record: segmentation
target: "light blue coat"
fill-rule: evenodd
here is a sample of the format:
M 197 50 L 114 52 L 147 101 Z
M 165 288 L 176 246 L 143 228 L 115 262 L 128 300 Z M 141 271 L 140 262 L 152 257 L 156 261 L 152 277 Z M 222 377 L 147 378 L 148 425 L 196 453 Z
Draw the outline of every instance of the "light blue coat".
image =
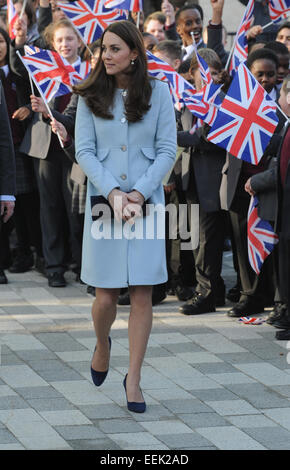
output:
M 125 225 L 128 230 L 128 223 L 117 223 L 110 220 L 93 223 L 91 213 L 91 195 L 103 195 L 106 199 L 113 188 L 119 187 L 122 191 L 129 192 L 136 188 L 152 204 L 164 204 L 164 193 L 162 183 L 164 177 L 174 164 L 176 151 L 176 129 L 174 108 L 167 84 L 153 79 L 152 86 L 151 108 L 144 116 L 142 121 L 129 124 L 124 116 L 124 106 L 122 90 L 116 89 L 113 110 L 114 120 L 108 120 L 94 116 L 82 98 L 79 99 L 76 120 L 76 159 L 88 178 L 88 184 L 83 242 L 83 253 L 81 279 L 89 285 L 105 288 L 127 287 L 129 285 L 152 285 L 166 282 L 167 276 L 164 236 L 158 239 L 156 226 L 157 218 L 164 229 L 163 216 L 155 213 L 153 217 L 138 218 L 130 236 L 122 234 Z M 140 233 L 146 234 L 146 230 L 151 234 L 140 240 Z M 97 236 L 101 227 L 105 236 Z

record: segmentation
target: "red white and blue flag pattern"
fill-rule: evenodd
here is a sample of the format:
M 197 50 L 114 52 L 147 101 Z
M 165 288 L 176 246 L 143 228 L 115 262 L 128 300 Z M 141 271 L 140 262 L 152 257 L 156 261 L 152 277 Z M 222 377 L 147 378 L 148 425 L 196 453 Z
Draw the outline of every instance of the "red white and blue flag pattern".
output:
M 229 73 L 233 76 L 238 67 L 241 63 L 246 61 L 248 56 L 248 43 L 246 35 L 248 30 L 250 29 L 253 17 L 255 0 L 250 0 L 247 6 L 241 23 L 236 35 L 234 44 L 235 44 L 230 63 L 229 69 Z
M 216 85 L 212 82 L 205 85 L 203 89 L 198 92 L 195 88 L 180 75 L 168 64 L 148 51 L 147 51 L 148 70 L 149 74 L 159 79 L 168 83 L 174 103 L 180 106 L 180 108 L 185 105 L 195 116 L 201 119 L 205 122 L 211 121 L 212 122 L 215 116 L 215 107 L 220 105 L 221 101 L 218 95 L 221 87 L 220 85 Z
M 258 216 L 258 199 L 256 195 L 251 198 L 248 214 L 248 256 L 250 264 L 253 270 L 259 275 L 263 264 L 268 255 L 273 251 L 275 244 L 277 244 L 279 240 L 277 235 L 274 231 L 270 222 L 263 220 Z
M 175 103 L 182 102 L 186 91 L 189 96 L 197 92 L 189 82 L 188 82 L 180 75 L 167 63 L 161 59 L 155 56 L 150 52 L 146 51 L 147 55 L 148 69 L 148 73 L 152 76 L 156 77 L 160 80 L 168 82 Z
M 128 15 L 127 11 L 117 9 L 113 10 L 106 10 L 104 5 L 106 0 L 79 0 L 74 2 L 62 3 L 61 2 L 57 4 L 65 13 L 73 24 L 82 38 L 85 44 L 90 44 L 96 40 L 101 36 L 108 25 L 116 21 L 127 19 Z
M 36 48 L 35 53 L 31 54 L 34 48 L 30 45 L 29 48 L 25 48 L 25 55 L 21 58 L 28 72 L 33 78 L 42 94 L 43 98 L 48 102 L 54 97 L 63 95 L 72 92 L 72 86 L 76 84 L 84 78 L 87 71 L 87 67 L 86 63 L 78 65 L 79 70 L 77 70 L 57 53 L 53 51 Z
M 15 23 L 18 18 L 18 15 L 15 8 L 12 0 L 7 0 L 7 12 L 8 30 L 9 36 L 11 40 L 15 39 L 15 34 L 14 27 Z
M 135 12 L 143 11 L 143 1 L 141 0 L 106 0 L 105 4 L 105 8 L 110 9 L 115 8 L 122 9 Z
M 274 23 L 278 23 L 283 20 L 287 18 L 290 13 L 290 0 L 269 0 L 269 14 L 271 19 Z
M 184 98 L 184 103 L 191 112 L 197 117 L 211 126 L 216 116 L 219 108 L 222 102 L 220 95 L 221 85 L 217 85 L 212 82 L 205 85 L 201 90 L 190 96 Z
M 244 64 L 240 64 L 226 96 L 221 105 L 208 137 L 211 142 L 225 149 L 231 154 L 247 162 L 257 165 L 262 157 L 267 146 L 278 124 L 278 118 L 276 112 L 277 108 L 276 104 L 258 82 Z

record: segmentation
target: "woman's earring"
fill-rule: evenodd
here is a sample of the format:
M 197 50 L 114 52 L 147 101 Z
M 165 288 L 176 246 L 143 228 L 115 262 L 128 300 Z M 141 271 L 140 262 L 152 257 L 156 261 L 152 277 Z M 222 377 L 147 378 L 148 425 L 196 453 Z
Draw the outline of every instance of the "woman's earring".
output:
M 131 60 L 131 65 L 134 65 L 135 63 L 134 59 Z

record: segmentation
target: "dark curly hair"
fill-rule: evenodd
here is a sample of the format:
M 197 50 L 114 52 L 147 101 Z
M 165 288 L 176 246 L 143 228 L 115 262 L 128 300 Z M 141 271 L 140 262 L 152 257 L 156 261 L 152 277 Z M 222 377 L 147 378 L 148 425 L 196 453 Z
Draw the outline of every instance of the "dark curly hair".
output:
M 113 23 L 108 26 L 101 37 L 101 50 L 102 48 L 104 35 L 108 32 L 114 33 L 122 39 L 128 46 L 132 50 L 136 50 L 138 55 L 128 74 L 129 82 L 128 91 L 128 95 L 125 102 L 125 113 L 126 119 L 130 122 L 136 122 L 142 120 L 143 116 L 150 108 L 150 100 L 152 92 L 151 80 L 148 74 L 147 65 L 147 58 L 142 36 L 140 32 L 132 22 L 124 20 Z M 114 119 L 111 111 L 114 98 L 115 90 L 117 86 L 115 77 L 107 74 L 101 55 L 94 69 L 86 80 L 74 87 L 74 92 L 83 97 L 94 115 L 107 119 Z

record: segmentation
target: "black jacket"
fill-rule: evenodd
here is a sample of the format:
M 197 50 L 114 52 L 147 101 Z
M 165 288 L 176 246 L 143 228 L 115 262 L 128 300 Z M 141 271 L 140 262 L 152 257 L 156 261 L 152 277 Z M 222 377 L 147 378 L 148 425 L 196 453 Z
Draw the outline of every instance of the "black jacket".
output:
M 14 195 L 16 190 L 15 175 L 15 158 L 11 132 L 5 99 L 1 82 L 0 83 L 0 195 Z

